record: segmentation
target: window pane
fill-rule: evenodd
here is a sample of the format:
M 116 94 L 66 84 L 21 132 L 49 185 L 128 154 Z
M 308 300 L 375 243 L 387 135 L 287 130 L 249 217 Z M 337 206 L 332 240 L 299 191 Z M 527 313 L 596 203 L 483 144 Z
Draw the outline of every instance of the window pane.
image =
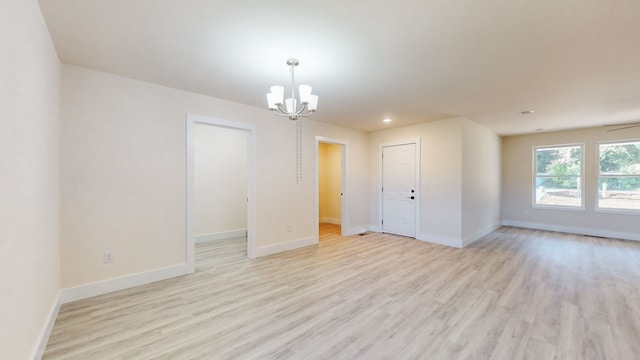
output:
M 536 204 L 539 205 L 566 206 L 575 206 L 579 207 L 582 205 L 581 201 L 582 199 L 580 187 L 580 177 L 536 177 Z
M 619 209 L 640 210 L 640 176 L 636 177 L 601 177 L 599 180 L 599 196 L 598 205 L 600 208 Z
M 568 147 L 546 148 L 542 148 L 536 149 L 536 175 L 561 176 L 579 176 L 581 173 L 581 161 L 582 155 L 580 146 L 566 146 Z
M 625 174 L 632 175 L 640 175 L 640 142 L 629 142 L 625 143 L 605 144 L 599 144 L 599 153 L 600 175 L 621 175 Z

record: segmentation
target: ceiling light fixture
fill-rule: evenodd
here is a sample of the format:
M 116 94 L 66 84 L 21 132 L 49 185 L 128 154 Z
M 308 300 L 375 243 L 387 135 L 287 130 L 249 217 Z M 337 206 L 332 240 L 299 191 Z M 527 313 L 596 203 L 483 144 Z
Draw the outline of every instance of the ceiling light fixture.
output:
M 520 111 L 519 114 L 522 115 L 529 115 L 535 112 L 532 110 L 527 110 L 525 111 Z
M 292 120 L 297 120 L 301 117 L 307 117 L 317 110 L 318 95 L 311 95 L 312 86 L 304 84 L 299 86 L 300 105 L 298 105 L 298 99 L 296 99 L 295 88 L 294 68 L 299 65 L 299 61 L 294 58 L 289 58 L 286 64 L 290 66 L 291 78 L 291 97 L 284 100 L 284 86 L 276 85 L 271 87 L 271 92 L 266 95 L 269 109 L 275 114 L 279 116 L 285 116 Z
M 385 123 L 389 123 L 392 122 L 392 119 L 390 118 L 387 118 L 383 119 L 384 124 Z
M 318 96 L 311 94 L 312 88 L 310 85 L 303 84 L 299 86 L 299 99 L 296 98 L 295 88 L 295 78 L 294 71 L 295 67 L 299 65 L 299 61 L 294 58 L 289 58 L 286 64 L 290 66 L 291 78 L 291 97 L 284 100 L 284 87 L 277 85 L 271 87 L 271 92 L 266 94 L 269 109 L 275 114 L 279 116 L 285 116 L 292 120 L 296 121 L 296 183 L 300 184 L 302 180 L 302 121 L 301 117 L 307 117 L 313 114 L 317 110 Z

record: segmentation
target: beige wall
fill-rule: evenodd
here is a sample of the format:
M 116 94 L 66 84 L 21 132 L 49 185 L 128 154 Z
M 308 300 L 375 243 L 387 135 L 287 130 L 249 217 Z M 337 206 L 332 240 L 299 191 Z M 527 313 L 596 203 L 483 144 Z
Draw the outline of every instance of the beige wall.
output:
M 415 139 L 420 138 L 421 155 L 420 170 L 420 214 L 417 238 L 422 240 L 455 246 L 462 246 L 474 241 L 485 233 L 498 226 L 500 201 L 498 188 L 500 184 L 490 184 L 490 191 L 481 195 L 476 191 L 476 187 L 487 182 L 499 179 L 499 138 L 487 130 L 462 117 L 449 119 L 371 133 L 369 147 L 370 156 L 369 163 L 371 171 L 370 196 L 371 202 L 369 216 L 373 225 L 379 227 L 380 222 L 379 215 L 380 188 L 379 149 L 381 144 Z M 488 174 L 480 174 L 474 162 L 483 157 L 483 162 L 489 165 Z M 481 214 L 486 207 L 491 209 L 488 216 Z M 475 177 L 481 179 L 481 183 L 475 183 L 470 180 Z M 480 201 L 488 202 L 484 207 L 479 206 Z
M 462 143 L 463 148 L 462 167 L 462 234 L 463 246 L 475 240 L 500 226 L 501 222 L 500 200 L 501 184 L 501 138 L 487 129 L 469 120 L 465 120 L 463 124 Z
M 187 112 L 254 125 L 256 129 L 256 245 L 258 249 L 314 237 L 317 220 L 314 215 L 314 136 L 341 138 L 349 141 L 351 170 L 348 186 L 351 192 L 350 225 L 357 229 L 367 227 L 367 137 L 366 133 L 304 119 L 303 182 L 297 186 L 295 171 L 295 124 L 287 119 L 273 116 L 267 109 L 252 107 L 73 66 L 64 65 L 62 75 L 62 119 L 63 123 L 62 210 L 62 281 L 65 288 L 183 263 L 186 256 L 186 207 L 186 147 L 185 120 Z M 107 265 L 102 264 L 102 253 L 107 250 L 115 251 L 115 262 Z M 292 224 L 292 232 L 287 231 L 287 224 Z
M 195 125 L 194 183 L 194 206 L 195 214 L 194 223 L 196 236 L 213 235 L 247 228 L 247 193 L 248 135 L 246 131 L 202 124 Z
M 59 84 L 60 64 L 36 1 L 30 0 L 3 0 L 0 15 L 0 105 L 0 283 L 2 288 L 0 298 L 0 356 L 4 359 L 26 359 L 35 354 L 51 313 L 56 306 L 59 293 L 59 186 Z
M 340 224 L 341 218 L 341 185 L 342 181 L 341 177 L 342 163 L 341 155 L 342 151 L 342 146 L 338 144 L 323 143 L 321 142 L 318 149 L 319 175 L 319 221 Z
M 504 137 L 502 141 L 502 155 L 503 159 L 502 174 L 502 196 L 503 222 L 509 225 L 613 237 L 640 240 L 640 226 L 636 215 L 617 214 L 594 211 L 597 199 L 597 143 L 602 141 L 640 139 L 640 128 L 609 132 L 607 126 L 577 130 Z M 585 180 L 584 178 L 585 211 L 541 209 L 532 208 L 533 174 L 533 147 L 545 145 L 573 144 L 584 143 L 584 162 Z

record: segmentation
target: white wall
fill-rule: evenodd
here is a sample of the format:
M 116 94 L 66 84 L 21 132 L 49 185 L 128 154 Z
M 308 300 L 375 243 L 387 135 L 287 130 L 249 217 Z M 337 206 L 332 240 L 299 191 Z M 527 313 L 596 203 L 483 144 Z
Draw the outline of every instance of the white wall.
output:
M 327 222 L 335 224 L 340 224 L 341 218 L 341 198 L 342 146 L 338 144 L 323 143 L 321 142 L 318 149 L 319 175 L 319 222 Z
M 195 125 L 194 181 L 194 206 L 195 214 L 194 223 L 196 236 L 205 239 L 210 239 L 224 236 L 229 233 L 241 232 L 247 228 L 247 196 L 248 132 L 241 130 L 201 124 Z
M 379 215 L 380 188 L 379 149 L 380 144 L 421 138 L 420 185 L 420 211 L 419 228 L 416 238 L 431 242 L 460 247 L 475 241 L 489 229 L 495 228 L 499 211 L 499 163 L 498 138 L 489 131 L 462 117 L 449 119 L 371 133 L 369 147 L 370 156 L 369 163 L 371 171 L 370 194 L 371 202 L 369 214 L 373 229 L 379 229 L 380 222 Z M 486 194 L 479 196 L 476 191 L 477 184 L 464 177 L 466 173 L 471 177 L 482 176 L 482 183 L 495 180 Z M 482 157 L 492 173 L 479 175 L 474 162 Z M 487 210 L 479 205 L 479 201 L 486 201 L 491 210 L 489 216 L 481 213 Z
M 501 189 L 501 138 L 489 130 L 469 120 L 465 120 L 463 124 L 462 143 L 463 148 L 462 169 L 462 241 L 465 246 L 487 234 L 499 227 L 501 223 L 500 199 Z
M 350 223 L 355 229 L 367 227 L 367 133 L 304 119 L 303 182 L 297 186 L 295 170 L 295 123 L 284 118 L 276 117 L 266 110 L 73 66 L 63 65 L 62 80 L 62 110 L 63 132 L 62 281 L 65 288 L 184 263 L 186 259 L 186 218 L 186 145 L 185 120 L 187 112 L 254 125 L 256 129 L 256 243 L 258 254 L 285 248 L 283 244 L 304 244 L 315 239 L 314 141 L 316 135 L 344 139 L 349 142 L 351 170 L 348 186 L 351 198 Z M 102 265 L 102 253 L 107 250 L 115 251 L 115 263 Z M 287 224 L 292 224 L 292 231 L 287 233 Z
M 60 64 L 36 0 L 3 0 L 0 13 L 0 105 L 0 350 L 2 359 L 25 359 L 35 356 L 52 314 L 56 312 L 59 295 L 59 202 L 59 88 Z
M 509 225 L 611 237 L 640 240 L 640 225 L 637 215 L 614 214 L 594 211 L 597 199 L 597 142 L 602 141 L 640 139 L 640 128 L 609 132 L 607 126 L 585 129 L 505 137 L 502 141 L 503 166 L 502 171 L 502 197 L 503 223 Z M 574 211 L 532 208 L 533 160 L 533 146 L 568 144 L 580 143 L 585 144 L 584 155 L 585 184 L 584 182 L 585 211 Z

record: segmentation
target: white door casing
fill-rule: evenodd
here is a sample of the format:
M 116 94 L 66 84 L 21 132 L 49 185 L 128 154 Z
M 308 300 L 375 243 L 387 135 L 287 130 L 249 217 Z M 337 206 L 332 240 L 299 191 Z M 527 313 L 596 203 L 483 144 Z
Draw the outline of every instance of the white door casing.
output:
M 383 145 L 381 149 L 381 170 L 382 176 L 381 197 L 382 201 L 381 214 L 381 231 L 409 237 L 416 237 L 416 231 L 417 205 L 419 201 L 418 190 L 418 171 L 417 167 L 418 149 L 418 141 L 397 144 Z
M 255 202 L 256 184 L 255 154 L 256 134 L 255 126 L 239 122 L 188 113 L 186 117 L 186 143 L 187 147 L 186 190 L 186 263 L 190 273 L 195 272 L 195 245 L 194 222 L 194 165 L 195 143 L 195 127 L 196 123 L 247 131 L 248 137 L 247 162 L 248 160 L 247 177 L 247 256 L 251 258 L 255 257 L 256 245 L 256 206 Z

